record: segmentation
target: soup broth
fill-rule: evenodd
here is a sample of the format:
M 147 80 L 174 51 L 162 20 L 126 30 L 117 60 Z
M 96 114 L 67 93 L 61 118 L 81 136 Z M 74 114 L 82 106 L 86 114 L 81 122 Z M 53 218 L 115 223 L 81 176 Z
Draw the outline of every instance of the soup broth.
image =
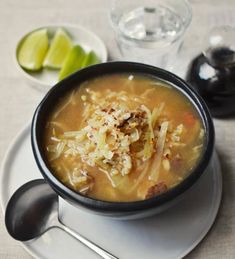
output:
M 45 155 L 49 166 L 56 177 L 66 185 L 75 191 L 87 196 L 100 200 L 124 202 L 147 199 L 165 192 L 177 185 L 189 175 L 199 160 L 204 140 L 204 129 L 198 113 L 189 100 L 181 92 L 170 85 L 155 78 L 134 74 L 114 74 L 101 77 L 85 82 L 60 100 L 49 116 L 45 127 L 44 138 Z

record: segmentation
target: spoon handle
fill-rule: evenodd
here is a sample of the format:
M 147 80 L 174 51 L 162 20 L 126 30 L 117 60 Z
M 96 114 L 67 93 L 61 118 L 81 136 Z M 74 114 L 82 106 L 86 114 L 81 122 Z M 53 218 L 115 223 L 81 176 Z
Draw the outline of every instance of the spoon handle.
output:
M 108 252 L 99 246 L 90 241 L 81 235 L 76 232 L 72 230 L 68 227 L 64 225 L 59 221 L 58 220 L 56 226 L 63 230 L 85 245 L 99 255 L 103 258 L 106 259 L 118 259 L 118 258 Z

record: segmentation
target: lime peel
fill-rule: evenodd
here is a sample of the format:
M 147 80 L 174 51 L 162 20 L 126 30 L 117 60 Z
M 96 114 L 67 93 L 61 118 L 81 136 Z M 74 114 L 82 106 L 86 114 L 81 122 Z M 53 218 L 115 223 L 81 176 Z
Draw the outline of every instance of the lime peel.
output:
M 86 56 L 84 59 L 82 66 L 82 68 L 92 65 L 100 63 L 100 59 L 97 56 L 94 51 L 90 51 Z
M 86 56 L 86 54 L 83 48 L 79 45 L 75 45 L 70 51 L 67 56 L 66 58 L 59 74 L 59 80 L 61 80 L 73 73 L 82 68 L 82 65 Z

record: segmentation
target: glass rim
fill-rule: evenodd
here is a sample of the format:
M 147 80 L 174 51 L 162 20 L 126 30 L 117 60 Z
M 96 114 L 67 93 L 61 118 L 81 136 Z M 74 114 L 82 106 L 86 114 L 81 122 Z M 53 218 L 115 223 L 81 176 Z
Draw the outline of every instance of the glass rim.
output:
M 118 23 L 117 18 L 115 21 L 115 17 L 117 17 L 117 11 L 115 7 L 117 1 L 121 1 L 119 0 L 112 0 L 111 7 L 109 13 L 109 18 L 111 22 L 111 24 L 115 32 L 122 35 L 123 36 L 128 40 L 131 40 L 132 42 L 139 43 L 140 41 L 144 43 L 149 43 L 153 41 L 154 40 L 142 39 L 140 40 L 129 36 L 123 33 L 118 26 Z M 185 32 L 191 23 L 193 14 L 192 7 L 188 0 L 180 0 L 181 2 L 187 10 L 185 13 L 185 15 L 182 20 L 183 22 L 183 29 L 181 33 L 173 40 L 171 41 L 171 45 L 172 44 L 178 40 Z M 164 3 L 164 1 L 161 2 Z

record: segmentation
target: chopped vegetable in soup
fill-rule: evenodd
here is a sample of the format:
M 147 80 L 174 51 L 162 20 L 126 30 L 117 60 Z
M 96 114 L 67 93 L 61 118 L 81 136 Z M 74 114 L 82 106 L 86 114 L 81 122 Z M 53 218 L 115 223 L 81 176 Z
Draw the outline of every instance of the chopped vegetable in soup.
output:
M 181 92 L 170 85 L 158 79 L 139 75 L 114 74 L 87 81 L 60 100 L 48 119 L 45 130 L 45 154 L 49 165 L 55 176 L 67 186 L 82 194 L 99 200 L 128 202 L 147 199 L 163 193 L 177 185 L 188 176 L 199 160 L 204 140 L 204 130 L 199 115 L 191 103 Z

